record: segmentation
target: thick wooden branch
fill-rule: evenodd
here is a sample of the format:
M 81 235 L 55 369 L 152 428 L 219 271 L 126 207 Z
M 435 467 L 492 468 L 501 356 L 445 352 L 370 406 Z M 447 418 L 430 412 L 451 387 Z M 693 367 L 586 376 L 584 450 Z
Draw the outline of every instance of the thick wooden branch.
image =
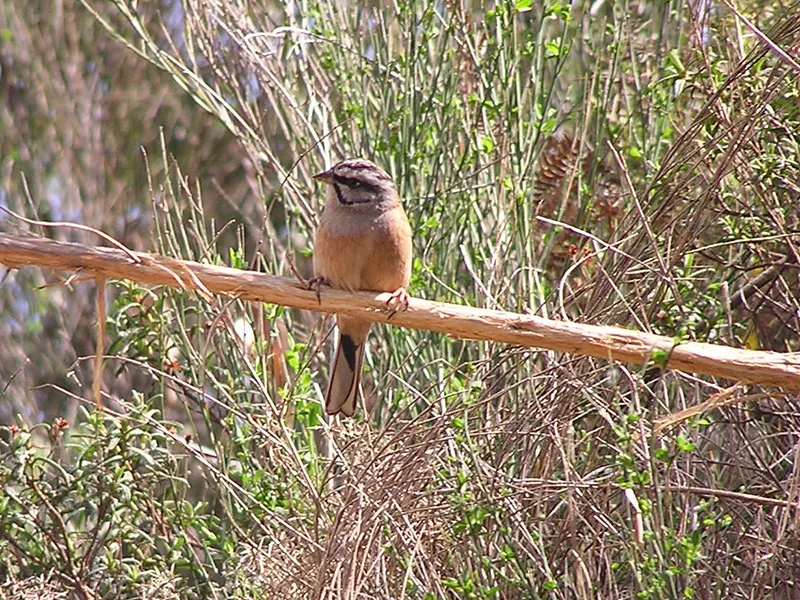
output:
M 719 345 L 694 342 L 677 344 L 670 338 L 615 327 L 587 325 L 513 313 L 434 302 L 412 298 L 407 309 L 390 317 L 393 325 L 440 332 L 457 338 L 492 341 L 566 352 L 625 362 L 643 364 L 651 362 L 657 355 L 664 359 L 666 368 L 726 378 L 737 381 L 800 390 L 800 355 L 738 349 Z M 320 302 L 314 292 L 295 280 L 265 274 L 102 247 L 93 247 L 38 238 L 0 234 L 0 263 L 16 268 L 28 265 L 64 271 L 82 270 L 84 274 L 99 277 L 132 280 L 142 284 L 175 286 L 196 290 L 205 295 L 209 293 L 235 295 L 243 299 L 329 313 L 340 313 L 385 323 L 390 319 L 386 304 L 389 294 L 351 293 L 323 287 Z

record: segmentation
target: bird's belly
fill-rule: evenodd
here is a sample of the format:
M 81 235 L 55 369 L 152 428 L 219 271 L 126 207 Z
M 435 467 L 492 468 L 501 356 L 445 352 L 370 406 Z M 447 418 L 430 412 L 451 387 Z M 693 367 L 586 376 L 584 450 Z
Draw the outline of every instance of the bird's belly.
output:
M 334 287 L 350 290 L 393 291 L 407 285 L 410 272 L 410 249 L 400 248 L 395 235 L 382 235 L 381 229 L 374 229 L 367 235 L 362 234 L 357 241 L 351 234 L 339 235 L 324 226 L 319 228 L 315 243 L 314 267 L 316 275 L 326 278 Z
M 332 286 L 354 291 L 361 288 L 360 281 L 364 258 L 363 251 L 350 235 L 336 235 L 327 228 L 321 226 L 317 233 L 315 244 L 314 263 L 315 274 L 326 279 Z

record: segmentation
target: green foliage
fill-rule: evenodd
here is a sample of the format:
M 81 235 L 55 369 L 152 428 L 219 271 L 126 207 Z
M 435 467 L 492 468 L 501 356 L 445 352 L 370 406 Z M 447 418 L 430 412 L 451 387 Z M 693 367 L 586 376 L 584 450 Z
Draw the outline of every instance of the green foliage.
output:
M 31 429 L 20 427 L 3 428 L 1 484 L 0 491 L 3 569 L 4 578 L 22 578 L 48 574 L 56 567 L 54 576 L 64 587 L 93 589 L 107 599 L 131 597 L 156 582 L 175 578 L 197 593 L 208 587 L 208 570 L 227 556 L 219 518 L 201 503 L 192 503 L 186 496 L 189 485 L 184 463 L 175 452 L 175 438 L 157 412 L 138 400 L 125 417 L 84 412 L 81 424 L 73 429 L 64 421 L 53 423 L 48 432 L 42 425 Z M 195 530 L 203 540 L 203 546 L 197 547 Z

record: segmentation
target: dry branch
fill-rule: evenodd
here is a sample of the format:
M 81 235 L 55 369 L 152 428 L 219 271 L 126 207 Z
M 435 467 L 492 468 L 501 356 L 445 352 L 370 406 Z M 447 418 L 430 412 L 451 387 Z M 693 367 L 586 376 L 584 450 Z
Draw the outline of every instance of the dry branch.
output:
M 676 343 L 670 338 L 616 327 L 587 325 L 507 312 L 441 303 L 412 298 L 407 309 L 390 317 L 393 325 L 444 333 L 457 338 L 492 341 L 565 352 L 625 362 L 643 364 L 651 362 L 655 352 L 662 352 L 665 368 L 726 378 L 743 382 L 800 390 L 800 355 L 748 350 L 697 342 Z M 135 252 L 136 261 L 120 249 L 93 247 L 38 238 L 0 234 L 0 263 L 16 269 L 27 265 L 65 271 L 81 270 L 94 277 L 128 279 L 142 284 L 175 286 L 195 290 L 204 295 L 211 293 L 235 295 L 245 300 L 258 301 L 329 313 L 340 313 L 385 323 L 390 319 L 386 304 L 389 294 L 351 293 L 324 287 L 319 302 L 316 293 L 295 280 L 260 273 L 202 264 Z

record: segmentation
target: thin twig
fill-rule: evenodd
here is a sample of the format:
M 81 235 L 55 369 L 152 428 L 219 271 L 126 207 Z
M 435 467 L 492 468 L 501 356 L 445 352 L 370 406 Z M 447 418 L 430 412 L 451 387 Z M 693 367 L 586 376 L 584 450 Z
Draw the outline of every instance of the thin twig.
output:
M 105 287 L 106 279 L 102 276 L 96 277 L 97 296 L 96 300 L 97 326 L 96 352 L 94 360 L 94 372 L 92 388 L 93 394 L 97 408 L 99 409 L 103 407 L 102 395 L 101 395 L 103 367 L 104 344 L 106 333 L 106 314 Z
M 800 64 L 796 61 L 778 45 L 774 42 L 754 24 L 743 15 L 727 0 L 722 0 L 723 4 L 734 13 L 737 18 L 742 21 L 747 28 L 766 45 L 783 61 L 787 64 L 800 75 Z
M 112 237 L 105 233 L 92 227 L 81 224 L 71 222 L 51 221 L 47 222 L 43 221 L 30 219 L 16 213 L 6 207 L 0 205 L 0 209 L 13 217 L 22 221 L 28 224 L 44 227 L 51 227 L 55 228 L 59 227 L 70 228 L 89 232 L 95 234 L 126 253 L 133 262 L 138 263 L 141 259 L 134 254 L 134 252 Z

